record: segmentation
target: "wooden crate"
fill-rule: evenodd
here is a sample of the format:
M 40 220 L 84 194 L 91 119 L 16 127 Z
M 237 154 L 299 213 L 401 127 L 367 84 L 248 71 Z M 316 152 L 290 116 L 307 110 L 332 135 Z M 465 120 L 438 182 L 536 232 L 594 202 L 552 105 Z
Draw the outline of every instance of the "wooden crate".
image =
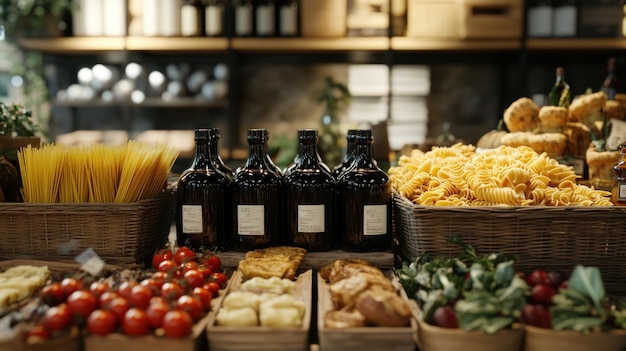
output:
M 298 275 L 292 295 L 298 300 L 304 302 L 307 307 L 303 319 L 302 327 L 282 328 L 276 328 L 260 326 L 246 327 L 229 327 L 216 325 L 214 317 L 209 323 L 207 334 L 210 351 L 273 351 L 277 350 L 286 351 L 302 351 L 309 350 L 309 336 L 312 300 L 312 270 L 308 270 Z M 237 270 L 231 279 L 231 286 L 230 291 L 235 291 L 243 280 L 242 274 Z
M 417 326 L 414 318 L 411 318 L 411 325 L 406 327 L 362 327 L 338 329 L 328 328 L 324 327 L 324 317 L 327 312 L 334 309 L 331 299 L 331 295 L 328 284 L 318 273 L 317 277 L 318 297 L 317 301 L 318 314 L 317 323 L 320 351 L 334 351 L 357 350 L 380 351 L 414 351 L 416 346 L 415 341 L 415 335 Z M 407 299 L 405 294 L 395 276 L 391 271 L 387 271 L 388 275 L 402 296 Z
M 526 335 L 524 351 L 541 351 L 545 350 L 556 351 L 620 351 L 626 349 L 626 331 L 622 330 L 613 330 L 609 331 L 584 334 L 572 331 L 556 331 L 548 329 L 543 329 L 530 326 L 525 326 Z
M 301 0 L 301 33 L 303 37 L 345 37 L 347 29 L 346 23 L 347 13 L 347 0 Z

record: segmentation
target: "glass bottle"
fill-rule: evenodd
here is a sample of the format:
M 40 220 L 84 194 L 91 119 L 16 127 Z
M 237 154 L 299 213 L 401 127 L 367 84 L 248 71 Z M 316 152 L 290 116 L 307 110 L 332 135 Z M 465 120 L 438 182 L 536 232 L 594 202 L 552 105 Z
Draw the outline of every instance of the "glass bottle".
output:
M 279 35 L 286 37 L 293 37 L 298 35 L 299 21 L 299 4 L 297 0 L 283 0 L 280 4 L 278 13 Z
M 551 106 L 557 106 L 568 107 L 571 101 L 571 97 L 570 90 L 568 83 L 564 79 L 564 67 L 556 67 L 556 80 L 549 93 L 549 102 Z
M 230 232 L 228 214 L 230 206 L 230 179 L 223 173 L 217 169 L 212 161 L 211 151 L 212 147 L 211 129 L 195 129 L 196 153 L 191 167 L 182 174 L 178 181 L 177 194 L 177 212 L 176 216 L 177 238 L 178 245 L 187 246 L 198 251 L 201 247 L 210 248 L 227 246 L 226 235 Z
M 391 225 L 391 214 L 392 198 L 390 181 L 386 173 L 379 168 L 372 156 L 372 150 L 373 138 L 371 130 L 359 130 L 357 133 L 355 158 L 351 165 L 337 180 L 337 202 L 336 202 L 340 247 L 347 251 L 383 251 L 389 248 L 392 236 Z
M 282 178 L 273 171 L 267 161 L 267 147 L 268 133 L 266 129 L 249 129 L 248 133 L 249 155 L 244 166 L 239 169 L 233 180 L 232 192 L 233 206 L 233 249 L 240 251 L 245 251 L 278 245 L 281 241 L 282 221 L 283 216 L 282 201 Z
M 270 37 L 275 36 L 275 5 L 273 0 L 257 0 L 255 8 L 255 28 L 256 36 L 263 37 Z
M 553 25 L 555 37 L 572 37 L 576 36 L 577 30 L 577 0 L 554 0 L 553 17 L 554 23 Z
M 204 32 L 206 36 L 213 37 L 224 36 L 224 21 L 225 5 L 222 0 L 208 0 L 205 5 L 204 11 L 205 13 L 205 21 Z
M 527 33 L 528 37 L 551 37 L 553 34 L 553 5 L 551 0 L 528 0 L 527 25 Z
M 185 0 L 181 8 L 181 35 L 186 37 L 201 36 L 203 32 L 203 21 L 204 17 L 202 4 L 200 0 Z
M 351 164 L 354 159 L 356 148 L 356 139 L 357 129 L 351 129 L 347 131 L 346 138 L 347 145 L 346 146 L 346 153 L 343 160 L 341 164 L 337 165 L 333 170 L 333 176 L 337 179 Z
M 624 144 L 620 146 L 621 155 L 617 163 L 613 167 L 613 173 L 612 194 L 611 199 L 613 204 L 621 206 L 626 206 L 626 145 Z
M 239 0 L 235 7 L 235 35 L 239 37 L 247 37 L 253 35 L 253 16 L 254 10 L 252 0 Z
M 234 177 L 234 171 L 224 163 L 219 153 L 219 145 L 218 147 L 220 137 L 219 128 L 212 128 L 211 138 L 214 140 L 211 144 L 211 154 L 212 160 L 218 170 L 225 174 L 231 179 Z
M 619 82 L 615 74 L 615 68 L 616 64 L 615 57 L 611 57 L 608 61 L 607 68 L 607 75 L 602 85 L 600 90 L 604 92 L 607 96 L 607 100 L 615 100 L 615 97 L 618 91 Z
M 310 251 L 328 251 L 334 247 L 334 212 L 335 182 L 333 177 L 322 165 L 319 160 L 319 154 L 317 150 L 318 136 L 317 129 L 299 129 L 298 134 L 299 141 L 298 154 L 295 160 L 295 166 L 284 180 L 286 215 L 285 244 L 304 248 Z

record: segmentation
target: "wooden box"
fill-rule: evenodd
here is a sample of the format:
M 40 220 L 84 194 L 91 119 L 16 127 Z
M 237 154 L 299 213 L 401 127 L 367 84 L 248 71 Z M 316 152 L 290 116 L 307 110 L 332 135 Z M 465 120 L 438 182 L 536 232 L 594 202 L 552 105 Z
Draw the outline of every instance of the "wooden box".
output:
M 309 350 L 309 337 L 312 300 L 312 270 L 308 270 L 298 275 L 292 295 L 307 306 L 301 327 L 283 328 L 275 328 L 262 326 L 244 327 L 229 327 L 216 325 L 214 315 L 207 328 L 207 337 L 210 351 L 272 351 L 276 350 L 287 351 L 302 351 Z M 231 279 L 229 291 L 236 291 L 243 280 L 242 274 L 237 270 Z
M 548 329 L 543 329 L 530 326 L 526 326 L 525 348 L 524 351 L 541 351 L 545 350 L 558 351 L 584 351 L 588 350 L 601 351 L 619 351 L 626 349 L 626 331 L 622 330 L 613 330 L 609 331 L 584 334 L 572 331 L 556 331 Z
M 301 35 L 305 37 L 345 37 L 347 29 L 346 23 L 347 15 L 347 0 L 301 0 L 301 9 L 300 13 L 301 19 Z
M 317 278 L 318 294 L 318 318 L 317 322 L 320 351 L 334 351 L 357 350 L 380 351 L 414 351 L 416 346 L 415 339 L 415 335 L 417 326 L 414 318 L 411 318 L 411 325 L 406 327 L 362 327 L 338 329 L 326 328 L 324 325 L 324 317 L 327 312 L 334 309 L 331 299 L 331 294 L 327 282 L 318 274 Z M 389 271 L 388 276 L 392 276 L 392 282 L 394 282 L 401 296 L 407 298 L 403 291 L 393 273 Z
M 521 37 L 523 29 L 523 0 L 518 0 L 408 0 L 407 15 L 407 36 L 412 37 L 434 38 L 439 39 L 512 39 Z

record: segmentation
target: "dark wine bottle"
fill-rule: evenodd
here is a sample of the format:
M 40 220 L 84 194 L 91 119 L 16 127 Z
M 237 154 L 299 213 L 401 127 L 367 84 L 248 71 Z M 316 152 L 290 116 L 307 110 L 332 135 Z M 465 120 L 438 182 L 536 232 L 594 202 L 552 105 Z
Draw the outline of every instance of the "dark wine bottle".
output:
M 267 150 L 268 133 L 266 129 L 249 129 L 248 133 L 249 155 L 244 166 L 239 169 L 233 180 L 232 192 L 233 206 L 233 233 L 232 237 L 233 249 L 240 251 L 245 251 L 278 245 L 281 241 L 282 223 L 283 214 L 282 209 L 282 179 L 268 163 Z
M 335 231 L 334 214 L 335 182 L 331 173 L 322 165 L 317 148 L 318 138 L 318 132 L 314 129 L 300 129 L 298 133 L 299 142 L 298 153 L 295 159 L 295 166 L 284 178 L 286 217 L 285 244 L 300 247 L 312 251 L 327 251 L 333 248 L 335 241 L 334 235 Z
M 552 87 L 549 93 L 549 102 L 551 107 L 552 106 L 569 107 L 571 100 L 571 94 L 569 84 L 565 81 L 564 74 L 564 67 L 557 67 L 555 76 L 556 76 L 554 85 Z
M 347 251 L 383 251 L 389 248 L 392 239 L 391 222 L 391 214 L 392 198 L 390 181 L 386 173 L 379 168 L 372 156 L 372 150 L 373 138 L 371 130 L 357 130 L 355 158 L 351 165 L 337 180 L 337 219 L 340 236 L 340 247 Z
M 230 224 L 228 213 L 230 206 L 230 180 L 227 175 L 218 170 L 212 161 L 211 148 L 212 150 L 211 129 L 196 129 L 195 134 L 196 151 L 192 166 L 182 174 L 178 181 L 177 190 L 177 207 L 176 214 L 177 242 L 179 246 L 187 246 L 194 250 L 198 250 L 202 247 L 209 248 L 219 247 L 223 248 L 228 245 L 226 239 L 230 229 Z
M 616 64 L 615 57 L 611 57 L 608 61 L 607 68 L 607 75 L 603 82 L 600 90 L 606 94 L 608 100 L 615 100 L 615 96 L 619 91 L 619 82 L 615 72 Z
M 210 138 L 212 139 L 211 146 L 211 157 L 218 170 L 225 174 L 232 179 L 234 176 L 234 171 L 224 163 L 219 153 L 219 145 L 218 147 L 220 136 L 219 130 L 220 129 L 216 128 L 211 129 Z
M 357 130 L 353 129 L 347 130 L 346 139 L 347 144 L 346 147 L 346 153 L 343 160 L 341 164 L 337 165 L 333 170 L 333 176 L 337 179 L 344 171 L 348 169 L 354 159 L 356 146 L 356 136 Z

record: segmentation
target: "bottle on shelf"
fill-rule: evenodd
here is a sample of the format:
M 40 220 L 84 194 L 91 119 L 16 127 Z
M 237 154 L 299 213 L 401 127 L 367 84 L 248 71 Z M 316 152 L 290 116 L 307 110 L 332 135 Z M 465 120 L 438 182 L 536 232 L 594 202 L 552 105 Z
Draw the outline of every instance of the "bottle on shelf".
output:
M 317 129 L 300 129 L 298 133 L 299 144 L 298 149 L 298 154 L 295 160 L 295 166 L 284 179 L 286 224 L 285 233 L 285 245 L 301 247 L 310 251 L 328 251 L 334 247 L 335 239 L 334 207 L 335 195 L 335 182 L 333 176 L 322 166 L 317 149 L 318 137 Z
M 577 0 L 555 0 L 553 10 L 553 33 L 555 37 L 575 37 L 577 34 Z
M 225 5 L 223 0 L 207 0 L 204 7 L 205 15 L 205 23 L 204 32 L 206 36 L 213 37 L 218 37 L 224 35 L 224 27 Z
M 356 139 L 357 129 L 351 129 L 347 131 L 346 138 L 346 153 L 343 160 L 341 164 L 337 165 L 333 170 L 333 175 L 337 180 L 341 174 L 349 167 L 354 159 L 355 155 L 356 147 Z
M 176 234 L 178 246 L 187 246 L 197 251 L 202 247 L 209 248 L 218 247 L 223 248 L 228 246 L 228 240 L 227 236 L 230 230 L 229 210 L 231 206 L 230 180 L 227 175 L 218 170 L 212 160 L 211 152 L 215 138 L 212 134 L 212 129 L 195 129 L 195 135 L 196 151 L 192 166 L 179 177 L 177 189 Z
M 267 147 L 268 133 L 266 129 L 249 129 L 248 138 L 249 154 L 244 166 L 238 170 L 233 180 L 232 190 L 233 210 L 232 247 L 238 251 L 245 251 L 278 245 L 281 241 L 283 211 L 282 200 L 282 179 L 271 168 L 267 160 Z
M 550 91 L 548 97 L 550 106 L 556 106 L 569 107 L 571 100 L 571 95 L 570 88 L 564 77 L 564 67 L 556 67 L 556 77 L 555 82 Z
M 231 180 L 234 176 L 234 171 L 224 163 L 219 153 L 219 145 L 218 147 L 220 137 L 219 128 L 213 128 L 210 135 L 213 141 L 211 144 L 211 152 L 210 154 L 213 162 L 218 170 L 227 175 Z
M 235 15 L 235 35 L 239 37 L 246 37 L 253 36 L 254 32 L 253 17 L 254 19 L 254 9 L 253 5 L 252 0 L 238 0 L 236 4 L 234 9 Z
M 276 31 L 275 10 L 275 0 L 257 0 L 255 8 L 255 30 L 256 36 L 261 37 L 271 37 L 275 36 Z
M 553 5 L 551 0 L 532 0 L 528 1 L 527 22 L 527 33 L 528 37 L 553 37 Z
M 158 24 L 161 36 L 169 36 L 176 37 L 181 36 L 181 17 L 180 13 L 181 7 L 181 0 L 163 0 L 158 3 L 160 7 L 159 11 L 160 17 Z
M 191 37 L 202 36 L 203 32 L 204 9 L 201 0 L 185 0 L 181 8 L 181 35 L 187 37 Z
M 619 148 L 621 153 L 618 161 L 613 167 L 612 194 L 611 199 L 613 204 L 621 206 L 626 206 L 626 144 L 622 144 Z
M 357 130 L 355 159 L 348 169 L 337 179 L 337 200 L 336 205 L 340 247 L 347 251 L 383 251 L 389 248 L 391 241 L 391 214 L 392 198 L 390 180 L 386 173 L 379 168 L 372 156 L 372 150 L 373 138 L 371 130 Z
M 607 76 L 603 82 L 600 90 L 606 94 L 608 100 L 615 100 L 615 97 L 618 92 L 619 86 L 619 82 L 615 72 L 616 62 L 615 56 L 608 59 L 607 70 Z
M 293 37 L 298 36 L 299 30 L 299 4 L 297 0 L 282 0 L 279 5 L 278 18 L 278 35 L 285 37 Z

